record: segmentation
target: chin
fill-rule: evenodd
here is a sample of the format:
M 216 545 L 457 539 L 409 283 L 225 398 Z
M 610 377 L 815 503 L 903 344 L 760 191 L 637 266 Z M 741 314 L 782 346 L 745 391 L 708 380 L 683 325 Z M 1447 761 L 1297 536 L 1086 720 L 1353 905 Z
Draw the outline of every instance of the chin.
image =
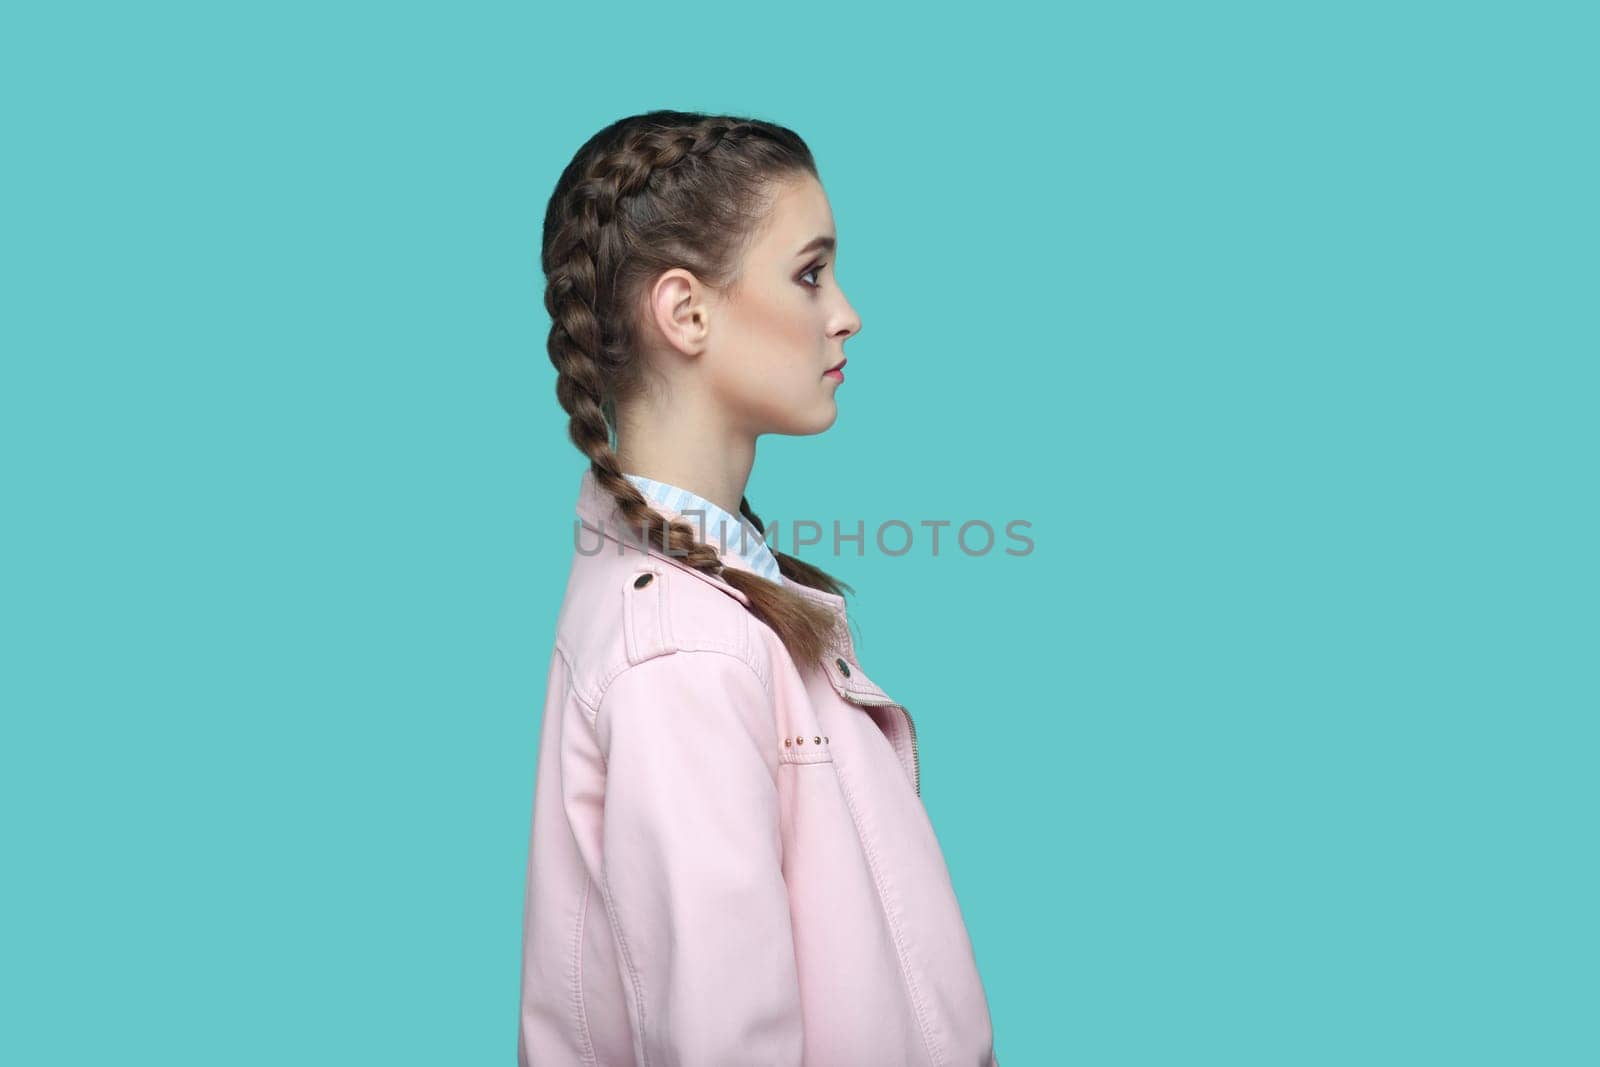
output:
M 804 436 L 820 434 L 833 426 L 838 416 L 838 405 L 829 398 L 826 404 L 809 411 L 791 413 L 771 428 L 771 432 L 790 436 Z

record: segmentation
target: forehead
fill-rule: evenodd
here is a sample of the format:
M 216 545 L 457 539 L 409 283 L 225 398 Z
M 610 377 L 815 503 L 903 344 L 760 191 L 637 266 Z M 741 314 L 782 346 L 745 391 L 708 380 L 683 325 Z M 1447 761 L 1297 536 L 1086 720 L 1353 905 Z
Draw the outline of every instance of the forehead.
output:
M 834 220 L 826 194 L 817 180 L 808 176 L 785 184 L 777 194 L 768 225 L 759 243 L 768 254 L 787 258 L 795 255 L 800 248 L 818 236 L 835 236 Z

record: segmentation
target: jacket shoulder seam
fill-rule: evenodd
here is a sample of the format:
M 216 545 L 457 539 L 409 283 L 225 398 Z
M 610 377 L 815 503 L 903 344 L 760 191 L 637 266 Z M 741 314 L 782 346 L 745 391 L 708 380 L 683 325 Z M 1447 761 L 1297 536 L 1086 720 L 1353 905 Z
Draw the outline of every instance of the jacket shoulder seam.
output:
M 770 683 L 766 674 L 751 657 L 738 650 L 719 644 L 703 644 L 696 642 L 678 641 L 662 655 L 693 654 L 708 654 L 732 659 L 750 670 L 760 682 L 764 693 L 770 697 L 772 693 Z M 597 711 L 615 680 L 623 674 L 636 669 L 661 657 L 654 657 L 637 663 L 621 662 L 609 672 L 601 684 L 592 703 L 584 702 L 591 710 Z
M 565 664 L 569 684 L 575 697 L 581 705 L 590 711 L 589 719 L 593 721 L 593 712 L 599 701 L 592 695 L 585 692 L 582 682 L 582 675 L 578 670 L 573 655 L 563 642 L 562 638 L 558 635 L 555 642 L 555 648 Z

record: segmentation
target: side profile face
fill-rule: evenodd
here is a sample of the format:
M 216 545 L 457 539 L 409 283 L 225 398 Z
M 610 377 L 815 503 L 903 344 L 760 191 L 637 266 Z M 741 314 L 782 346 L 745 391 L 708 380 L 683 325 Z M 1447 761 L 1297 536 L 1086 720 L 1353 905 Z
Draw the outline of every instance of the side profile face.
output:
M 861 322 L 836 280 L 837 239 L 831 207 L 820 183 L 809 175 L 778 187 L 772 211 L 746 249 L 736 282 L 722 293 L 701 285 L 685 272 L 668 272 L 655 289 L 655 313 L 682 354 L 693 358 L 677 360 L 672 385 L 702 418 L 711 417 L 725 432 L 751 438 L 764 433 L 804 435 L 826 431 L 837 418 L 836 392 L 843 386 L 839 373 L 828 374 L 845 359 L 844 341 L 861 330 Z

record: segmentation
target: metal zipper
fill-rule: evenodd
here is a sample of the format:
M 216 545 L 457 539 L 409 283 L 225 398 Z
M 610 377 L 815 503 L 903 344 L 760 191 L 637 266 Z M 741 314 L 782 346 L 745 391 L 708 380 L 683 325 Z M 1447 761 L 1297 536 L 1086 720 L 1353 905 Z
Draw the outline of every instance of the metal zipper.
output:
M 918 752 L 916 728 L 908 710 L 902 705 L 895 705 L 900 708 L 910 732 L 912 745 L 914 772 L 914 788 L 916 795 L 920 797 L 920 768 Z
M 883 706 L 895 707 L 901 712 L 910 734 L 913 757 L 913 781 L 915 794 L 920 797 L 920 765 L 916 729 L 913 719 L 906 707 L 891 700 L 880 700 L 862 696 L 846 690 L 850 699 L 859 705 L 876 707 Z
M 910 713 L 906 709 L 906 705 L 902 704 L 898 706 L 906 720 L 906 725 L 910 727 L 910 772 L 916 780 L 915 785 L 918 797 L 922 797 L 922 761 L 917 756 L 917 724 L 910 720 Z

